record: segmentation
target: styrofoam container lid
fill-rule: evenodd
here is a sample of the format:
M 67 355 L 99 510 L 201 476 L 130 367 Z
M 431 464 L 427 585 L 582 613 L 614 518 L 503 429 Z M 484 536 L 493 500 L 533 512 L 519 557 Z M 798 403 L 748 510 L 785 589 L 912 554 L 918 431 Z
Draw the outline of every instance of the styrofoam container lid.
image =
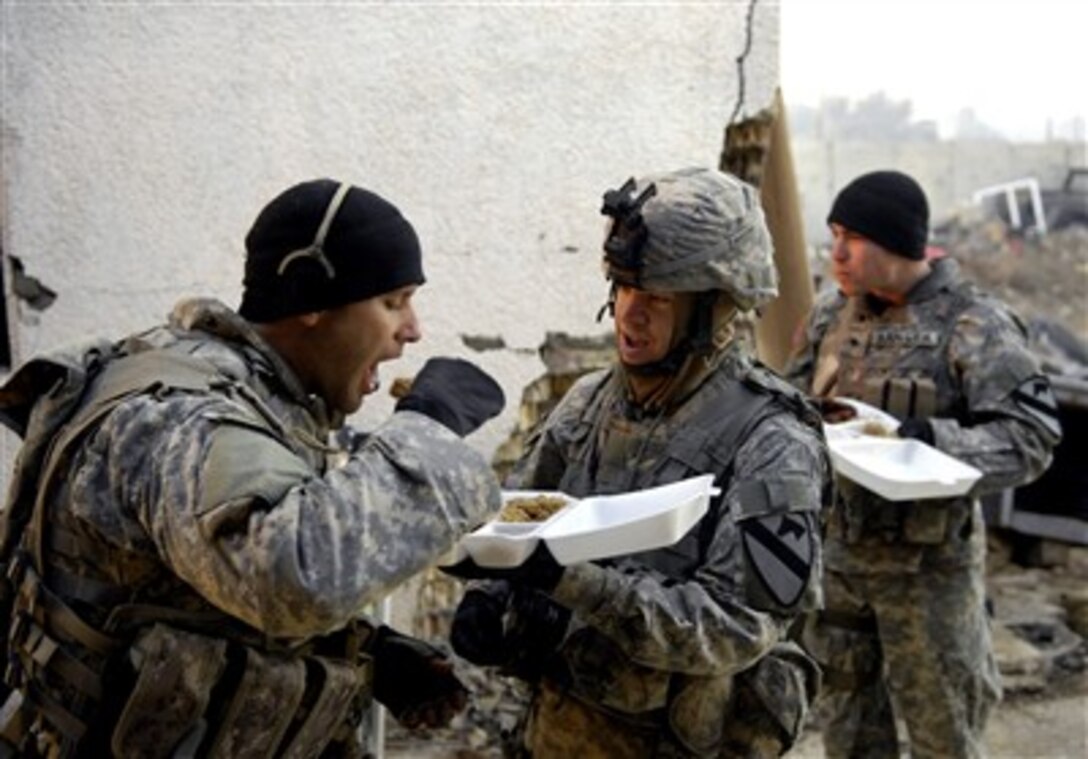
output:
M 966 494 L 982 475 L 981 471 L 916 439 L 872 437 L 829 438 L 828 443 L 833 465 L 838 473 L 889 500 L 895 501 L 953 497 Z
M 648 550 L 673 544 L 685 535 L 707 511 L 711 496 L 721 492 L 713 486 L 714 476 L 707 474 L 648 489 L 621 494 L 574 499 L 565 494 L 552 491 L 504 491 L 504 502 L 513 498 L 543 495 L 558 496 L 570 501 L 565 507 L 543 522 L 531 523 L 490 522 L 462 538 L 452 562 L 468 553 L 479 566 L 503 567 L 520 565 L 533 551 L 539 540 L 544 540 L 559 563 L 565 565 Z

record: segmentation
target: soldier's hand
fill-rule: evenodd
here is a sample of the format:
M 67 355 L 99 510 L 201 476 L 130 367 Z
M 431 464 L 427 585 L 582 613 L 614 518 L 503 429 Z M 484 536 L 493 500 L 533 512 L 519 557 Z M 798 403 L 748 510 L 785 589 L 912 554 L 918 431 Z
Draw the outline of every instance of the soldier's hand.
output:
M 375 643 L 370 651 L 374 661 L 374 696 L 401 724 L 410 729 L 421 727 L 435 728 L 444 726 L 467 705 L 468 691 L 454 673 L 452 664 L 441 650 L 423 641 L 399 633 L 385 625 L 377 631 Z
M 569 627 L 571 612 L 541 593 L 527 588 L 513 588 L 506 582 L 496 582 L 466 591 L 455 613 L 450 639 L 455 652 L 473 663 L 484 666 L 501 666 L 504 672 L 529 681 L 535 681 L 543 673 L 551 655 L 557 650 Z
M 406 395 L 399 399 L 395 407 L 397 411 L 410 410 L 425 414 L 462 437 L 474 431 L 486 421 L 501 412 L 506 401 L 501 387 L 484 371 L 465 360 L 440 357 L 430 359 L 415 377 Z
M 508 582 L 495 582 L 484 588 L 469 589 L 463 596 L 456 609 L 450 631 L 450 643 L 455 653 L 472 663 L 483 666 L 496 666 L 505 663 L 508 657 L 504 619 L 510 592 Z
M 932 446 L 935 441 L 933 427 L 927 419 L 911 417 L 904 420 L 897 429 L 897 434 L 901 439 L 913 438 Z
M 546 671 L 552 655 L 559 648 L 567 633 L 572 615 L 570 611 L 542 593 L 526 589 L 516 589 L 511 602 L 511 619 L 507 636 L 512 642 L 512 655 L 504 667 L 509 673 L 530 682 L 536 681 Z

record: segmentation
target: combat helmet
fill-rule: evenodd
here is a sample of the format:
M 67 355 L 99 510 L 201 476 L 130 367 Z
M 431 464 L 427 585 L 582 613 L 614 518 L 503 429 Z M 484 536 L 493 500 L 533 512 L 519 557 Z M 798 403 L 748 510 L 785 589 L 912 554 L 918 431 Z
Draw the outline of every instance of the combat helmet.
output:
M 631 178 L 620 188 L 605 193 L 601 212 L 614 220 L 604 246 L 606 275 L 614 282 L 652 290 L 675 292 L 726 291 L 740 310 L 753 310 L 777 296 L 777 278 L 773 258 L 773 247 L 756 189 L 733 176 L 714 169 L 688 168 L 640 179 Z

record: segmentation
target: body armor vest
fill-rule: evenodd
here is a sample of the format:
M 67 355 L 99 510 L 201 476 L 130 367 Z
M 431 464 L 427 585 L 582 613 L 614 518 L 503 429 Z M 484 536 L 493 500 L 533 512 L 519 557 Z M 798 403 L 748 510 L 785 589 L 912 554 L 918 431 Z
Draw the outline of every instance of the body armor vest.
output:
M 668 416 L 638 417 L 625 401 L 622 379 L 615 371 L 604 374 L 565 442 L 563 457 L 569 465 L 557 488 L 572 495 L 607 494 L 645 488 L 711 472 L 724 493 L 732 475 L 732 461 L 751 430 L 766 418 L 789 411 L 820 431 L 820 418 L 796 390 L 759 367 L 752 367 L 738 380 L 721 371 L 714 372 L 695 394 L 699 401 L 685 404 Z M 646 668 L 630 660 L 612 641 L 589 626 L 573 630 L 560 649 L 553 680 L 563 683 L 570 694 L 634 730 L 661 731 L 653 756 L 716 756 L 730 728 L 727 716 L 736 697 L 733 676 L 690 676 Z M 806 656 L 791 643 L 783 643 L 740 676 L 746 689 L 764 704 L 770 721 L 779 725 L 783 735 L 796 736 L 817 674 Z M 628 563 L 652 569 L 669 582 L 690 580 L 703 562 L 719 520 L 724 518 L 719 495 L 701 521 L 674 545 L 597 563 L 623 568 Z M 800 674 L 808 667 L 808 680 Z M 812 605 L 802 600 L 800 609 Z
M 6 683 L 12 690 L 0 716 L 0 736 L 26 756 L 285 756 L 354 755 L 359 724 L 369 700 L 369 663 L 359 650 L 370 629 L 364 626 L 298 646 L 282 645 L 212 607 L 153 556 L 124 550 L 101 541 L 58 497 L 79 447 L 117 405 L 140 394 L 231 392 L 251 408 L 253 422 L 282 437 L 284 429 L 251 390 L 183 350 L 147 348 L 130 353 L 84 356 L 82 371 L 71 372 L 55 388 L 73 399 L 54 408 L 52 420 L 31 419 L 5 513 L 4 547 L 11 606 Z
M 969 422 L 960 381 L 946 357 L 958 317 L 977 301 L 978 293 L 966 280 L 954 279 L 941 284 L 938 292 L 919 309 L 910 304 L 878 313 L 871 310 L 864 298 L 849 298 L 833 316 L 820 343 L 812 387 L 817 394 L 856 398 L 900 418 L 954 417 L 964 424 Z M 852 482 L 839 477 L 839 496 L 830 515 L 826 548 L 828 567 L 842 571 L 873 572 L 918 571 L 929 547 L 943 546 L 959 555 L 942 557 L 956 564 L 975 561 L 980 554 L 979 540 L 968 541 L 957 549 L 949 539 L 958 532 L 969 535 L 978 521 L 975 504 L 969 498 L 891 502 Z
M 836 375 L 827 390 L 817 393 L 823 395 L 839 395 L 856 399 L 885 410 L 898 418 L 937 416 L 963 418 L 962 395 L 946 358 L 956 318 L 974 302 L 970 293 L 963 287 L 945 290 L 946 294 L 935 303 L 937 307 L 921 314 L 910 308 L 895 309 L 895 319 L 883 319 L 870 312 L 861 298 L 850 298 L 825 336 L 820 348 L 817 377 L 832 367 Z
M 784 407 L 809 411 L 794 388 L 775 381 L 765 372 L 754 370 L 744 382 L 730 380 L 718 371 L 699 390 L 699 404 L 686 404 L 669 416 L 633 418 L 629 415 L 606 410 L 625 404 L 620 376 L 611 373 L 601 383 L 573 431 L 564 458 L 571 463 L 557 488 L 576 497 L 592 494 L 611 494 L 643 489 L 705 473 L 715 473 L 717 484 L 725 490 L 735 454 L 750 430 L 766 417 L 782 412 Z M 701 559 L 718 517 L 721 496 L 717 497 L 700 523 L 675 545 L 638 554 L 635 560 L 678 580 L 687 580 Z

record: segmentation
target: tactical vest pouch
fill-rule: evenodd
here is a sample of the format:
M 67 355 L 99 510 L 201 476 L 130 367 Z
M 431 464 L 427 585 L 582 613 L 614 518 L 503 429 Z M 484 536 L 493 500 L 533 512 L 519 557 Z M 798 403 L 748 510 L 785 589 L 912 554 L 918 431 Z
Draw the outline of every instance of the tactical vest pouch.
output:
M 241 652 L 244 659 L 244 671 L 219 728 L 209 755 L 259 759 L 273 755 L 298 708 L 304 693 L 306 682 L 305 664 L 300 660 L 283 660 L 264 655 L 246 646 Z
M 208 706 L 212 689 L 220 677 L 226 662 L 226 642 L 157 624 L 138 638 L 130 650 L 129 658 L 137 674 L 136 682 L 112 734 L 111 747 L 115 756 L 140 757 L 163 756 L 187 739 L 198 738 L 204 729 L 203 716 Z
M 777 755 L 792 745 L 801 734 L 812 702 L 820 688 L 820 671 L 815 661 L 795 643 L 786 641 L 777 644 L 753 666 L 733 676 L 711 677 L 672 676 L 673 687 L 668 710 L 668 722 L 673 738 L 695 757 L 732 755 L 757 756 Z M 764 754 L 752 750 L 759 746 L 775 746 L 778 750 Z
M 851 545 L 879 540 L 889 544 L 901 540 L 903 512 L 895 503 L 886 501 L 863 487 L 840 476 L 836 482 L 839 495 L 831 536 L 840 538 L 847 544 Z
M 362 713 L 362 698 L 369 694 L 369 660 L 360 666 L 316 656 L 277 655 L 157 623 L 141 634 L 130 649 L 129 658 L 137 678 L 112 735 L 111 747 L 114 755 L 127 757 L 190 756 L 199 751 L 202 756 L 261 759 L 271 756 L 305 759 L 319 756 L 332 740 L 351 742 L 343 727 L 351 719 L 350 729 L 358 726 Z
M 942 543 L 947 539 L 949 522 L 949 508 L 950 504 L 946 501 L 930 501 L 918 501 L 903 505 L 902 538 L 907 543 L 922 545 L 937 545 Z
M 668 724 L 674 738 L 695 756 L 717 756 L 723 739 L 727 718 L 731 711 L 734 692 L 732 676 L 704 677 L 694 677 L 676 674 L 672 677 L 673 691 L 667 711 Z
M 351 707 L 364 683 L 360 670 L 356 667 L 322 658 L 306 658 L 306 663 L 311 676 L 315 676 L 315 686 L 320 688 L 315 701 L 309 710 L 304 721 L 283 753 L 284 759 L 309 759 L 318 757 L 345 720 Z
M 738 689 L 748 688 L 756 697 L 758 704 L 774 724 L 765 726 L 767 732 L 776 733 L 784 748 L 790 747 L 801 734 L 810 706 L 819 692 L 821 681 L 821 671 L 815 660 L 806 654 L 800 646 L 790 641 L 784 641 L 775 645 L 772 650 L 752 667 L 737 675 Z M 737 713 L 741 722 L 745 721 L 744 713 Z
M 861 400 L 873 406 L 881 408 L 901 420 L 909 417 L 928 418 L 937 413 L 937 389 L 933 379 L 900 377 L 886 378 L 877 375 L 866 380 Z
M 634 662 L 606 637 L 592 628 L 584 627 L 570 634 L 560 651 L 573 681 L 571 687 L 574 694 L 585 701 L 621 715 L 632 721 L 648 718 L 656 724 L 668 700 L 670 673 L 641 666 Z

